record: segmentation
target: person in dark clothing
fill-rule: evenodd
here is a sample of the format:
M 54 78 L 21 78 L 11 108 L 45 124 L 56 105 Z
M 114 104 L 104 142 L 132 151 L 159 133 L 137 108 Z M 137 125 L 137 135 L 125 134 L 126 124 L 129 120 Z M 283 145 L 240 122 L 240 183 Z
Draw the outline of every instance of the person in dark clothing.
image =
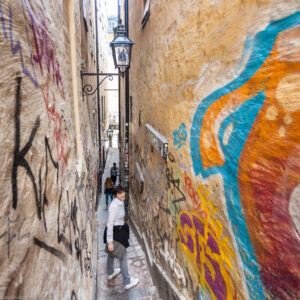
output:
M 104 185 L 105 188 L 104 193 L 106 197 L 106 209 L 108 209 L 108 202 L 109 196 L 112 202 L 113 199 L 113 191 L 114 185 L 112 180 L 111 177 L 107 177 Z
M 116 183 L 116 182 L 119 170 L 117 166 L 116 167 L 116 163 L 113 163 L 113 166 L 110 170 L 111 179 L 112 179 L 114 186 Z

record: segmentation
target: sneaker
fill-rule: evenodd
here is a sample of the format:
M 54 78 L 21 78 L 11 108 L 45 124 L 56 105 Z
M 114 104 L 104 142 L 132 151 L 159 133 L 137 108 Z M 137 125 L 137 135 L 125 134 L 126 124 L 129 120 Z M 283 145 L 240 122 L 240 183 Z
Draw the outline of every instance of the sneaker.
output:
M 105 206 L 104 210 L 108 210 L 108 205 L 106 205 L 106 208 Z
M 138 284 L 139 280 L 140 279 L 135 278 L 131 278 L 131 282 L 129 284 L 125 285 L 125 289 L 127 290 L 134 287 Z
M 108 276 L 108 280 L 110 280 L 116 277 L 121 273 L 121 269 L 119 268 L 115 268 L 115 270 L 113 274 Z

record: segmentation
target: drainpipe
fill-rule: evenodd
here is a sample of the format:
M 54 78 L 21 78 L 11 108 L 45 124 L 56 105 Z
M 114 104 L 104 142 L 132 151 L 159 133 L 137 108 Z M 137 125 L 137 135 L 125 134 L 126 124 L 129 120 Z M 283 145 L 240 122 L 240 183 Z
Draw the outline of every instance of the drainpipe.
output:
M 122 152 L 121 145 L 122 136 L 121 127 L 121 93 L 120 89 L 121 85 L 121 76 L 118 76 L 118 88 L 119 106 L 119 138 L 118 142 L 119 150 L 119 183 L 121 183 L 121 169 L 122 171 L 121 164 L 121 150 Z M 120 0 L 118 0 L 118 25 L 122 23 L 121 18 L 121 13 Z
M 98 127 L 98 141 L 99 139 L 98 148 L 98 174 L 97 178 L 98 178 L 96 202 L 96 211 L 98 207 L 98 196 L 102 191 L 102 174 L 101 165 L 102 167 L 101 158 L 101 130 L 100 109 L 100 93 L 99 88 L 100 90 L 99 83 L 99 61 L 98 32 L 98 8 L 97 1 L 99 0 L 95 0 L 95 18 L 96 38 L 96 70 L 97 74 L 96 78 L 97 82 L 97 97 Z
M 128 181 L 127 182 L 127 189 L 125 205 L 128 207 L 129 195 L 129 175 L 130 171 L 129 166 L 129 158 L 130 160 L 129 153 L 129 69 L 128 69 L 126 74 L 125 81 L 125 98 L 126 104 L 125 102 L 126 116 L 125 115 L 126 122 L 125 120 L 126 127 L 125 131 L 126 136 L 125 141 L 125 150 L 127 150 L 127 157 L 125 154 L 125 158 L 127 161 L 127 170 L 125 170 L 125 175 Z M 126 35 L 128 38 L 129 34 L 129 22 L 128 13 L 129 7 L 128 0 L 125 0 L 125 23 Z

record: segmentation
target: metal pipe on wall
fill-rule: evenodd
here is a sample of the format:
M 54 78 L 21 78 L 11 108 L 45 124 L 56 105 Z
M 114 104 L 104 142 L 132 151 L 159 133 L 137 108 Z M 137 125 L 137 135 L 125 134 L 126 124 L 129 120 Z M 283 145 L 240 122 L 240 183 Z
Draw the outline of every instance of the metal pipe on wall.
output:
M 120 89 L 121 85 L 121 76 L 119 76 L 118 79 L 118 88 L 119 106 L 119 137 L 118 141 L 119 151 L 119 182 L 121 183 L 121 146 L 121 93 Z M 118 25 L 121 24 L 121 13 L 120 0 L 118 0 Z
M 96 74 L 97 82 L 97 97 L 98 127 L 98 138 L 99 142 L 98 147 L 98 160 L 99 158 L 98 165 L 98 173 L 97 180 L 98 178 L 97 186 L 96 211 L 98 207 L 98 196 L 101 191 L 102 193 L 102 182 L 101 161 L 101 130 L 100 109 L 100 97 L 99 76 L 99 61 L 98 32 L 98 8 L 97 1 L 99 0 L 95 0 L 95 18 L 96 38 L 96 70 L 97 76 Z
M 127 170 L 125 170 L 125 176 L 127 180 L 127 190 L 126 201 L 125 205 L 128 206 L 129 194 L 129 175 L 130 171 L 129 164 L 129 68 L 126 73 L 125 82 L 125 99 L 126 103 L 125 104 L 126 113 L 125 120 L 126 118 L 125 124 L 126 124 L 125 128 L 126 134 L 125 143 L 125 149 L 126 153 L 125 158 L 127 160 L 126 165 L 127 163 Z M 129 34 L 129 26 L 128 13 L 129 7 L 128 0 L 125 0 L 125 23 L 126 35 L 128 38 Z

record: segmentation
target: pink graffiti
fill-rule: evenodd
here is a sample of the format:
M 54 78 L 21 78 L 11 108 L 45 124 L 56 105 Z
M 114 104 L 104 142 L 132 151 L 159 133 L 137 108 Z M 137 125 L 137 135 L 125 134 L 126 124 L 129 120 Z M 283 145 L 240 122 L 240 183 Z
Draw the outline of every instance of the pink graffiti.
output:
M 31 21 L 30 27 L 34 42 L 34 47 L 35 53 L 33 53 L 30 41 L 30 33 L 27 26 L 25 24 L 25 32 L 26 32 L 32 70 L 31 73 L 25 65 L 23 55 L 24 45 L 22 46 L 21 40 L 15 40 L 14 35 L 15 31 L 13 21 L 13 11 L 11 6 L 9 6 L 9 36 L 8 34 L 5 22 L 5 16 L 2 5 L 0 1 L 0 18 L 2 26 L 2 32 L 5 39 L 10 41 L 11 54 L 15 55 L 18 54 L 20 58 L 21 67 L 24 74 L 31 80 L 35 87 L 37 87 L 38 83 L 34 68 L 34 64 L 39 65 L 40 72 L 44 76 L 43 61 L 46 66 L 47 75 L 51 76 L 54 82 L 59 89 L 65 101 L 65 95 L 64 88 L 60 70 L 60 66 L 58 61 L 55 57 L 55 48 L 53 43 L 49 37 L 47 31 L 44 14 L 40 10 L 40 26 L 38 23 L 27 0 L 24 1 Z
M 67 165 L 67 160 L 64 154 L 65 145 L 67 141 L 67 133 L 65 130 L 62 134 L 62 125 L 61 118 L 59 114 L 56 110 L 56 99 L 54 93 L 52 93 L 52 99 L 53 101 L 51 105 L 49 102 L 49 79 L 48 77 L 45 89 L 42 92 L 48 117 L 48 119 L 55 123 L 54 124 L 54 133 L 56 146 L 57 154 L 57 160 L 59 163 L 62 159 L 66 167 Z
M 35 63 L 39 65 L 41 74 L 43 75 L 43 67 L 42 62 L 44 62 L 46 66 L 47 70 L 47 75 L 52 75 L 52 78 L 55 83 L 60 89 L 63 99 L 65 99 L 65 95 L 64 91 L 63 82 L 61 76 L 59 63 L 55 57 L 54 44 L 48 36 L 45 20 L 45 17 L 42 11 L 40 9 L 40 24 L 39 26 L 30 7 L 27 1 L 25 1 L 29 16 L 30 16 L 32 33 L 34 38 L 35 55 L 33 52 L 32 56 Z
M 179 154 L 179 164 L 182 169 L 187 172 L 189 172 L 190 168 L 190 165 L 186 165 L 186 164 L 183 159 L 183 155 L 181 154 Z

